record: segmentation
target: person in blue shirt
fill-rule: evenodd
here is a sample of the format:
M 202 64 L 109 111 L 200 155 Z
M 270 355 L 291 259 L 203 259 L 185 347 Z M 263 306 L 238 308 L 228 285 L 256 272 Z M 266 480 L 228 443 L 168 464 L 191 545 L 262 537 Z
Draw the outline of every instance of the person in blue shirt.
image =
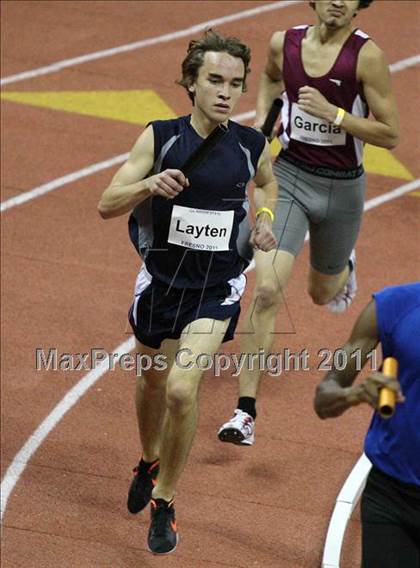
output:
M 230 117 L 246 86 L 246 78 L 249 71 L 250 49 L 235 38 L 224 38 L 213 31 L 207 31 L 201 39 L 191 41 L 183 64 L 181 83 L 193 104 L 192 114 L 171 120 L 152 122 L 139 137 L 128 158 L 101 197 L 98 208 L 102 218 L 111 218 L 131 212 L 129 223 L 130 237 L 144 262 L 136 283 L 135 297 L 129 315 L 139 357 L 148 357 L 151 363 L 144 368 L 137 380 L 136 401 L 139 430 L 143 453 L 130 487 L 127 506 L 130 512 L 138 513 L 151 501 L 151 523 L 148 536 L 148 549 L 155 554 L 167 554 L 175 549 L 178 539 L 173 501 L 176 487 L 186 463 L 197 427 L 199 387 L 205 365 L 203 355 L 211 360 L 222 342 L 232 339 L 240 311 L 240 300 L 244 291 L 246 279 L 243 273 L 249 261 L 240 244 L 248 211 L 247 186 L 253 179 L 262 195 L 250 241 L 255 248 L 264 251 L 275 249 L 277 242 L 271 229 L 278 188 L 272 170 L 269 146 L 263 135 L 252 128 L 231 121 Z M 181 169 L 187 160 L 211 133 L 223 123 L 228 132 L 187 177 Z
M 363 403 L 371 404 L 375 411 L 365 439 L 365 452 L 372 464 L 361 502 L 362 540 L 362 568 L 419 568 L 420 564 L 420 282 L 386 288 L 376 294 L 360 315 L 347 341 L 342 348 L 347 354 L 347 365 L 341 370 L 332 368 L 317 387 L 314 404 L 318 417 L 327 418 L 339 416 L 351 407 Z M 371 372 L 363 382 L 352 385 L 359 372 L 358 363 L 365 364 L 369 355 L 380 341 L 384 358 L 393 357 L 398 361 L 398 378 L 390 378 L 379 372 Z M 395 392 L 397 401 L 394 414 L 388 419 L 382 418 L 377 411 L 380 389 L 385 386 Z

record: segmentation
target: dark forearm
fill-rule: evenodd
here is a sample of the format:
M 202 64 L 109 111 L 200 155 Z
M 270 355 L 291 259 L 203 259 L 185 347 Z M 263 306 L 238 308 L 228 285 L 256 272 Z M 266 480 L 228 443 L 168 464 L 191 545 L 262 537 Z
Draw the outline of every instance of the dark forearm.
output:
M 329 371 L 316 390 L 314 405 L 316 412 L 320 418 L 325 418 L 339 416 L 352 406 L 368 401 L 365 394 L 365 385 L 361 384 L 352 386 L 356 378 L 368 359 L 369 355 L 378 343 L 378 334 L 376 322 L 376 313 L 375 304 L 373 299 L 361 313 L 353 329 L 348 341 L 341 349 L 347 363 L 339 370 L 335 367 Z
M 360 387 L 356 386 L 346 386 L 344 387 L 340 385 L 340 379 L 337 375 L 338 372 L 334 370 L 329 372 L 325 380 L 317 387 L 314 402 L 314 407 L 317 414 L 321 419 L 340 416 L 349 408 L 356 405 L 360 402 L 358 395 Z

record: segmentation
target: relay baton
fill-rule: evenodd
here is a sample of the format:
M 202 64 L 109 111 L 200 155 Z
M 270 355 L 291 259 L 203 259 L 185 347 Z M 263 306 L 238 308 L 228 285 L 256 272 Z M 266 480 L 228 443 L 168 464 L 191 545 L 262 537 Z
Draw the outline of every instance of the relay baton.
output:
M 386 387 L 380 388 L 379 397 L 379 413 L 381 417 L 386 419 L 391 417 L 394 413 L 396 401 L 396 392 Z M 383 362 L 382 370 L 382 374 L 388 377 L 393 378 L 397 378 L 398 372 L 398 363 L 396 359 L 392 357 L 387 357 Z
M 282 109 L 283 103 L 282 99 L 278 98 L 275 98 L 265 120 L 261 130 L 265 137 L 270 137 L 274 126 Z
M 227 133 L 229 129 L 223 124 L 219 124 L 203 142 L 198 147 L 187 159 L 185 163 L 178 169 L 187 177 L 201 162 L 206 156 Z

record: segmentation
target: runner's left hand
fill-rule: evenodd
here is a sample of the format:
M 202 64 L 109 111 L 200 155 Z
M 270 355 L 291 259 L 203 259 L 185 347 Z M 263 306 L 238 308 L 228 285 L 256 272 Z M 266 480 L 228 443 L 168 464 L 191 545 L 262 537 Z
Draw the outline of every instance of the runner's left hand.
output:
M 328 102 L 328 101 L 316 88 L 305 86 L 299 89 L 298 105 L 300 109 L 312 115 L 325 120 L 331 123 L 334 121 L 337 114 L 337 107 Z
M 257 219 L 257 224 L 252 231 L 250 239 L 250 243 L 254 248 L 265 252 L 269 252 L 277 247 L 277 242 L 272 230 L 271 222 L 267 222 L 261 221 L 259 223 Z

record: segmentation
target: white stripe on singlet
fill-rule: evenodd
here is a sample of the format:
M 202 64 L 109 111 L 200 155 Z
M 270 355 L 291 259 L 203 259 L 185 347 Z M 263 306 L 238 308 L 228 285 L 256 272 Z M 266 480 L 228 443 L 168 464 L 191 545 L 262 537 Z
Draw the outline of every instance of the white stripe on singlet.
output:
M 358 94 L 353 102 L 351 114 L 358 117 L 364 118 L 366 117 L 367 107 L 366 103 L 362 100 L 361 96 Z M 363 159 L 363 155 L 364 145 L 363 141 L 358 138 L 353 136 L 354 147 L 358 166 L 362 163 Z
M 289 145 L 290 139 L 287 133 L 287 131 L 289 124 L 289 109 L 290 105 L 287 93 L 285 90 L 282 95 L 283 105 L 281 113 L 281 118 L 283 130 L 281 135 L 279 136 L 281 143 L 283 149 L 287 149 Z

